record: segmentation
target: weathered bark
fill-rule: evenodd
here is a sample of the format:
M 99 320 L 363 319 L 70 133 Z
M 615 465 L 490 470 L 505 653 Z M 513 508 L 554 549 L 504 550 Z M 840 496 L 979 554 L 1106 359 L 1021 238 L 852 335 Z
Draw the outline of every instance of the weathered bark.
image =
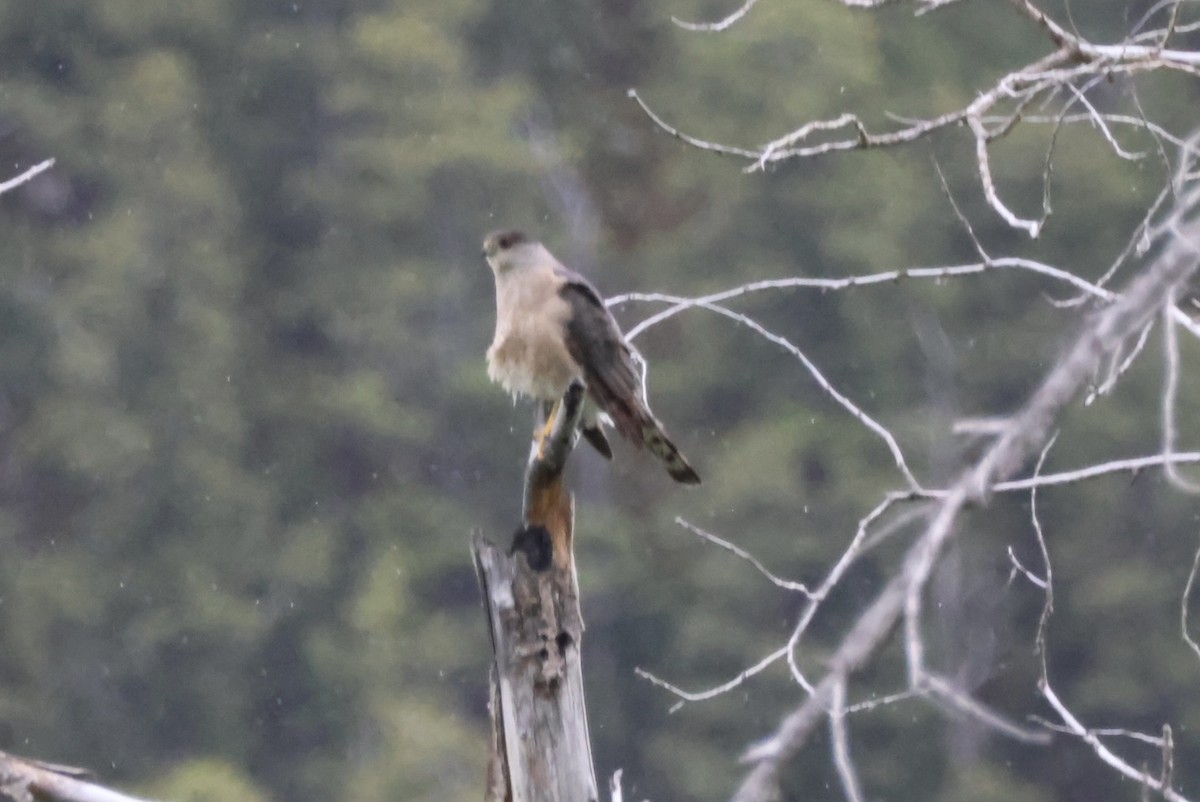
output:
M 507 552 L 478 537 L 473 546 L 496 658 L 492 676 L 492 741 L 485 798 L 487 802 L 596 802 L 598 795 L 590 749 L 579 648 L 583 628 L 572 552 L 573 500 L 562 484 L 562 472 L 572 447 L 584 392 L 578 383 L 567 392 L 553 430 L 539 453 L 536 442 L 526 470 L 522 525 Z

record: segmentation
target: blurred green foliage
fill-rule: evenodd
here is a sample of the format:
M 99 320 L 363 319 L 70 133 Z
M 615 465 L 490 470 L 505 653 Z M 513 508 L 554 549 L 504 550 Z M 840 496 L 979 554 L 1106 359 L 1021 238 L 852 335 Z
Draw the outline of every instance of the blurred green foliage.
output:
M 1054 217 L 1036 244 L 1007 229 L 983 203 L 969 143 L 953 131 L 899 151 L 848 154 L 743 176 L 741 164 L 689 148 L 656 130 L 624 93 L 634 86 L 659 113 L 693 135 L 753 146 L 813 119 L 855 110 L 871 128 L 953 107 L 1047 46 L 1037 30 L 999 3 L 960 4 L 918 19 L 904 3 L 868 15 L 830 3 L 764 2 L 725 35 L 688 34 L 669 21 L 715 14 L 714 4 L 557 3 L 469 0 L 142 3 L 48 0 L 0 5 L 0 179 L 47 155 L 59 159 L 52 171 L 0 202 L 0 749 L 97 767 L 108 779 L 175 800 L 473 800 L 482 792 L 488 643 L 466 544 L 475 529 L 503 541 L 515 525 L 530 415 L 487 382 L 481 359 L 492 327 L 491 279 L 477 252 L 487 229 L 527 227 L 609 293 L 658 290 L 694 294 L 786 275 L 840 276 L 977 258 L 941 189 L 933 161 L 992 253 L 1029 255 L 1098 278 L 1164 179 L 1153 140 L 1124 130 L 1122 141 L 1148 158 L 1123 163 L 1092 128 L 1064 128 L 1056 141 Z M 611 466 L 582 451 L 574 459 L 588 690 L 598 770 L 623 769 L 631 797 L 720 800 L 737 785 L 739 752 L 801 697 L 781 664 L 727 695 L 667 714 L 674 698 L 632 674 L 639 665 L 690 689 L 726 680 L 782 644 L 800 601 L 672 523 L 677 515 L 740 543 L 778 573 L 814 584 L 843 550 L 858 520 L 901 480 L 883 443 L 831 401 L 791 355 L 727 320 L 695 310 L 649 330 L 637 343 L 651 363 L 655 407 L 705 478 L 702 492 L 683 492 L 627 447 Z M 1030 275 L 999 274 L 829 292 L 754 294 L 735 305 L 804 349 L 834 385 L 895 433 L 915 469 L 931 486 L 950 479 L 972 451 L 948 429 L 955 417 L 1007 413 L 1025 397 L 1071 331 L 1075 313 L 1051 306 L 1065 291 Z M 1150 472 L 1048 491 L 1038 498 L 1059 582 L 1050 669 L 1062 695 L 1094 725 L 1175 726 L 1177 781 L 1195 786 L 1198 663 L 1178 637 L 1178 604 L 1200 521 L 1195 506 Z M 870 797 L 963 799 L 1136 798 L 1083 749 L 1020 747 L 912 700 L 852 718 L 853 747 Z M 1041 596 L 1008 574 L 1007 547 L 1037 567 L 1026 498 L 1002 497 L 973 516 L 931 592 L 931 661 L 979 697 L 1015 718 L 1049 713 L 1035 698 L 1032 640 Z M 1113 395 L 1069 414 L 1047 471 L 1155 449 L 1162 360 L 1155 342 Z M 848 575 L 800 649 L 800 667 L 815 673 L 853 614 L 878 590 L 904 544 L 887 543 Z M 1029 125 L 995 147 L 997 183 L 1017 212 L 1036 213 L 1050 127 Z M 1147 115 L 1179 133 L 1195 125 L 1196 83 L 1149 75 L 1137 92 Z M 791 769 L 788 792 L 801 799 L 836 785 L 822 735 Z M 855 700 L 901 689 L 903 661 L 894 642 L 852 690 Z M 1080 29 L 1109 36 L 1124 2 L 1073 7 Z M 1197 379 L 1184 372 L 1180 414 L 1183 443 L 1196 443 Z M 1100 93 L 1106 106 L 1130 113 L 1131 85 L 1121 81 Z M 624 304 L 616 313 L 630 324 L 658 307 Z

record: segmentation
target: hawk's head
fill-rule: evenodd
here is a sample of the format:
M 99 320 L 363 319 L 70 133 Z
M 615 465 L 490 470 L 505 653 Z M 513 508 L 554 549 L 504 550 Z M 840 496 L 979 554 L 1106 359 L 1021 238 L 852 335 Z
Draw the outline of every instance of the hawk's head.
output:
M 483 254 L 492 268 L 498 272 L 513 266 L 520 261 L 516 256 L 525 250 L 522 246 L 531 243 L 522 232 L 514 230 L 506 230 L 493 232 L 486 236 L 483 243 Z

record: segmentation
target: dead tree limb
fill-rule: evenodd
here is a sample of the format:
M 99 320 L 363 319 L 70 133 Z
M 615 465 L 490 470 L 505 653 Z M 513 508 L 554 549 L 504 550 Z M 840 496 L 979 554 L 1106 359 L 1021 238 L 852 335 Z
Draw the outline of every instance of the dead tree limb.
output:
M 106 802 L 150 802 L 143 799 L 123 794 L 96 784 L 90 781 L 92 774 L 88 770 L 53 764 L 0 752 L 0 800 L 19 802 Z
M 552 430 L 541 444 L 535 442 L 525 473 L 522 522 L 509 552 L 477 537 L 473 549 L 495 654 L 491 696 L 492 736 L 485 801 L 489 802 L 596 802 L 598 795 L 590 749 L 579 647 L 583 629 L 572 550 L 573 498 L 564 488 L 562 473 L 574 443 L 583 401 L 583 386 L 577 383 L 568 390 Z
M 1177 179 L 1175 208 L 1160 225 L 1154 226 L 1149 240 L 1157 254 L 1109 305 L 1089 318 L 1073 343 L 1022 408 L 998 427 L 996 440 L 929 509 L 929 523 L 904 556 L 902 564 L 870 606 L 858 618 L 834 652 L 821 680 L 812 684 L 808 696 L 782 719 L 775 732 L 749 749 L 742 759 L 751 766 L 732 802 L 764 802 L 780 798 L 779 776 L 786 763 L 803 747 L 824 717 L 841 714 L 835 703 L 841 685 L 868 663 L 903 616 L 908 618 L 913 629 L 917 629 L 921 599 L 939 555 L 958 533 L 959 516 L 968 506 L 985 503 L 998 484 L 1011 478 L 1029 458 L 1045 447 L 1058 417 L 1100 365 L 1168 304 L 1175 293 L 1200 267 L 1200 181 L 1190 154 L 1194 153 L 1199 133 L 1187 145 Z M 1164 781 L 1141 772 L 1142 783 L 1171 802 L 1183 802 L 1184 798 Z M 1070 732 L 1090 735 L 1059 706 L 1044 676 L 1038 688 L 1062 716 Z M 910 666 L 921 664 L 912 654 L 922 648 L 917 637 L 905 633 Z M 1096 750 L 1106 761 L 1111 752 Z

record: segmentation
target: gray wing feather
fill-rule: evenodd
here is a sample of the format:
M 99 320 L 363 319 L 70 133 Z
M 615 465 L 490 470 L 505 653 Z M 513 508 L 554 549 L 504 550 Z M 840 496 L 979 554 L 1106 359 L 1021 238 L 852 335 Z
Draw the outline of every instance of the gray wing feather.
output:
M 640 382 L 629 350 L 615 320 L 604 305 L 599 293 L 582 277 L 559 265 L 556 271 L 565 281 L 558 293 L 572 308 L 566 324 L 566 345 L 573 359 L 580 365 L 588 391 L 600 409 L 610 416 L 619 432 L 637 448 L 645 447 L 659 459 L 677 482 L 698 484 L 700 479 L 640 399 Z
M 639 380 L 628 348 L 615 321 L 603 304 L 598 292 L 582 277 L 563 268 L 560 273 L 567 281 L 559 290 L 560 295 L 571 306 L 571 314 L 566 323 L 566 345 L 573 359 L 581 366 L 587 388 L 601 410 L 609 414 L 622 435 L 636 444 L 641 443 Z

